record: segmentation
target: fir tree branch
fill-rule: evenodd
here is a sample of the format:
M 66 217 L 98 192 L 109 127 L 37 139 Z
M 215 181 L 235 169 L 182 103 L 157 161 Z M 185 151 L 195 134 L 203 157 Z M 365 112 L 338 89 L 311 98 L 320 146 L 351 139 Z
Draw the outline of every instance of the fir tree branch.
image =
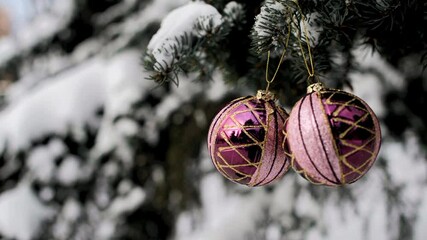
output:
M 186 32 L 182 35 L 178 37 L 170 44 L 162 47 L 159 51 L 164 51 L 164 55 L 168 56 L 168 59 L 172 59 L 171 62 L 160 61 L 154 56 L 153 52 L 147 51 L 143 59 L 145 69 L 151 74 L 147 78 L 161 84 L 168 82 L 172 82 L 177 86 L 179 83 L 178 75 L 193 72 L 199 72 L 199 79 L 209 79 L 215 69 L 220 63 L 224 61 L 223 57 L 219 56 L 218 51 L 222 48 L 221 44 L 233 27 L 238 26 L 238 22 L 243 18 L 243 6 L 236 3 L 226 4 L 220 25 L 218 25 L 218 19 L 213 19 L 217 16 L 208 15 L 199 17 L 194 24 L 191 32 Z

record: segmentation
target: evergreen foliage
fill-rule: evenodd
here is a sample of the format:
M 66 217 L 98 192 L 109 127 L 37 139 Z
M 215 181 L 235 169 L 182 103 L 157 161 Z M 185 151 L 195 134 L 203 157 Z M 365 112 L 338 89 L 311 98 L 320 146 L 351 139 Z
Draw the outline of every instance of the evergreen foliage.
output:
M 307 239 L 319 237 L 341 239 L 330 234 L 336 227 L 324 225 L 333 221 L 352 227 L 341 231 L 368 239 L 380 235 L 389 239 L 415 239 L 415 229 L 424 229 L 422 202 L 427 203 L 425 177 L 427 137 L 427 87 L 427 2 L 423 0 L 299 0 L 297 6 L 293 0 L 203 0 L 223 15 L 221 25 L 208 18 L 200 19 L 191 27 L 192 31 L 176 35 L 173 45 L 165 48 L 174 58 L 173 64 L 158 62 L 147 46 L 167 13 L 184 4 L 185 0 L 176 1 L 72 0 L 73 6 L 69 19 L 58 30 L 33 35 L 30 44 L 9 54 L 5 50 L 0 57 L 0 79 L 11 79 L 13 87 L 0 100 L 0 125 L 0 203 L 4 203 L 5 196 L 25 182 L 39 203 L 52 210 L 52 214 L 32 237 L 18 239 L 191 239 L 203 239 L 227 236 L 231 239 Z M 274 73 L 289 36 L 287 55 L 270 89 L 278 95 L 281 103 L 288 109 L 306 92 L 307 70 L 299 49 L 310 43 L 316 74 L 329 87 L 349 87 L 361 78 L 372 79 L 372 85 L 381 84 L 384 110 L 380 118 L 384 132 L 385 149 L 368 179 L 347 188 L 332 189 L 310 186 L 291 172 L 278 184 L 259 189 L 242 188 L 219 178 L 207 158 L 205 142 L 210 121 L 222 106 L 242 94 L 265 87 L 267 52 L 271 52 L 269 75 Z M 360 61 L 360 50 L 366 48 L 386 60 L 405 82 L 393 85 L 384 71 Z M 72 89 L 62 88 L 47 94 L 44 109 L 27 98 L 64 80 L 86 83 L 71 96 L 67 95 Z M 62 110 L 66 113 L 75 111 L 68 119 L 57 118 L 66 128 L 54 129 L 49 126 L 58 123 L 52 121 L 30 129 L 26 127 L 45 119 L 50 119 Z M 95 80 L 107 95 L 94 99 L 95 90 L 88 91 Z M 71 173 L 74 165 L 76 178 L 72 181 L 63 178 L 60 172 Z M 61 93 L 77 104 L 72 108 L 62 102 Z M 25 137 L 25 144 L 15 147 L 12 137 Z M 26 118 L 13 121 L 6 121 L 16 111 Z M 96 74 L 82 74 L 84 66 L 94 67 Z M 81 113 L 92 101 L 100 102 L 87 113 Z M 124 61 L 111 72 L 111 60 Z M 310 37 L 304 34 L 303 15 L 306 20 Z M 37 221 L 30 215 L 24 219 L 12 214 L 13 219 Z M 4 231 L 0 230 L 0 238 L 12 238 Z M 80 116 L 89 118 L 81 123 L 73 117 Z M 222 79 L 226 82 L 225 86 L 218 82 Z M 419 140 L 422 149 L 416 149 Z
M 178 83 L 177 69 L 185 73 L 194 71 L 200 72 L 202 76 L 208 75 L 216 68 L 225 69 L 228 74 L 227 81 L 234 82 L 243 77 L 255 86 L 259 87 L 262 82 L 266 61 L 266 51 L 273 51 L 272 58 L 276 63 L 284 47 L 289 28 L 292 32 L 289 47 L 289 52 L 278 76 L 281 80 L 274 90 L 279 91 L 293 85 L 304 85 L 308 75 L 301 55 L 300 42 L 305 48 L 307 39 L 304 34 L 303 17 L 307 19 L 316 74 L 333 87 L 351 86 L 348 76 L 351 71 L 361 71 L 354 61 L 353 51 L 360 47 L 371 47 L 385 57 L 392 64 L 397 66 L 400 60 L 408 56 L 415 56 L 426 68 L 426 60 L 427 36 L 425 27 L 427 23 L 425 16 L 426 1 L 409 0 L 405 1 L 391 0 L 372 1 L 354 0 L 341 1 L 337 0 L 298 1 L 298 6 L 294 0 L 268 0 L 263 1 L 240 2 L 245 10 L 244 18 L 232 25 L 226 21 L 221 27 L 218 36 L 211 35 L 204 40 L 204 47 L 194 43 L 191 47 L 187 41 L 188 37 L 183 37 L 179 44 L 188 46 L 188 52 L 183 56 L 193 56 L 193 59 L 184 58 L 169 69 L 163 69 L 156 71 L 149 67 L 155 65 L 155 61 L 149 57 L 145 64 L 146 69 L 154 73 L 151 78 L 159 82 L 169 80 Z M 219 9 L 223 9 L 228 1 L 206 1 Z M 203 60 L 194 58 L 200 54 L 200 48 L 209 57 L 213 52 L 217 59 L 207 57 Z M 235 46 L 239 44 L 246 47 L 236 54 L 232 54 Z M 295 96 L 288 93 L 285 97 L 287 102 L 295 102 Z M 305 88 L 296 86 L 298 96 Z M 249 24 L 252 33 L 247 32 Z M 173 48 L 181 49 L 181 45 Z M 210 67 L 206 72 L 206 65 Z M 250 42 L 251 48 L 246 44 Z

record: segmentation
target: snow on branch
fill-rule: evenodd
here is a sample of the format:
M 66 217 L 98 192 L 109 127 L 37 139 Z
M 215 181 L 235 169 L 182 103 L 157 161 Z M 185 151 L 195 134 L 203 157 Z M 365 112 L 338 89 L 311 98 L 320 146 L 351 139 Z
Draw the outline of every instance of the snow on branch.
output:
M 236 24 L 245 22 L 245 11 L 243 5 L 238 3 L 234 1 L 230 1 L 225 7 L 223 11 L 224 12 L 223 16 L 224 20 L 228 22 L 230 26 L 234 26 Z
M 147 48 L 147 56 L 145 57 L 146 67 L 149 71 L 154 72 L 154 80 L 161 83 L 168 80 L 175 80 L 177 75 L 183 68 L 182 64 L 189 58 L 197 56 L 197 52 L 193 51 L 201 44 L 193 40 L 199 40 L 205 37 L 209 37 L 218 33 L 220 28 L 224 21 L 221 15 L 216 8 L 203 2 L 191 2 L 170 12 L 163 20 L 160 28 L 150 41 Z
M 276 48 L 281 46 L 284 44 L 286 37 L 288 33 L 288 25 L 290 24 L 289 20 L 291 19 L 290 13 L 291 15 L 292 13 L 287 5 L 284 1 L 274 0 L 267 0 L 261 8 L 260 14 L 257 15 L 256 18 L 252 33 L 253 42 L 253 46 L 254 50 L 258 53 L 266 52 L 272 48 Z
M 34 237 L 40 229 L 44 221 L 45 221 L 52 217 L 54 213 L 54 209 L 46 206 L 41 203 L 33 192 L 28 182 L 22 181 L 16 188 L 3 192 L 0 196 L 0 231 L 5 237 L 14 239 L 27 240 L 34 239 Z

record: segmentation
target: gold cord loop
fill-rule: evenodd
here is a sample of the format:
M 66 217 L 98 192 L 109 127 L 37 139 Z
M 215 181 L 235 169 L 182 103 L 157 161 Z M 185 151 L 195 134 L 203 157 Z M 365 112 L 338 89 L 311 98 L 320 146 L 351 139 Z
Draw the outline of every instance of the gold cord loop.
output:
M 273 79 L 269 79 L 268 73 L 270 60 L 271 51 L 269 50 L 267 53 L 267 58 L 266 73 L 265 75 L 267 84 L 266 89 L 265 91 L 268 92 L 269 90 L 270 85 L 275 79 L 286 54 L 288 46 L 291 33 L 291 26 L 292 25 L 288 24 L 288 33 L 286 38 L 285 43 L 284 49 L 281 55 L 279 63 L 272 78 Z
M 298 40 L 300 48 L 304 63 L 308 73 L 308 78 L 307 80 L 310 85 L 311 81 L 310 80 L 314 78 L 315 72 L 313 58 L 311 50 L 310 41 L 310 36 L 308 30 L 307 23 L 306 25 L 306 20 L 298 2 L 298 0 L 294 0 L 294 1 L 301 16 L 301 19 L 303 27 L 304 34 L 306 38 L 306 42 L 308 55 L 308 59 L 307 59 L 306 53 L 303 48 L 301 38 L 302 38 L 302 34 L 300 29 L 298 29 Z
M 314 78 L 316 82 L 320 82 L 315 76 L 315 70 L 314 65 L 313 56 L 310 44 L 310 37 L 308 29 L 306 22 L 306 19 L 298 2 L 298 0 L 293 0 L 297 8 L 297 10 L 300 14 L 301 18 L 303 34 L 301 30 L 300 24 L 296 24 L 298 27 L 298 35 L 297 39 L 305 66 L 307 70 L 308 76 L 307 81 L 309 85 L 313 83 Z M 267 53 L 267 58 L 266 71 L 265 76 L 267 84 L 265 92 L 268 92 L 271 84 L 275 79 L 286 54 L 289 43 L 291 32 L 292 21 L 289 21 L 288 28 L 288 33 L 286 38 L 285 43 L 284 49 L 281 55 L 279 63 L 272 78 L 269 79 L 268 73 L 270 62 L 270 58 L 271 52 L 270 49 Z M 306 38 L 306 44 L 307 52 L 303 48 L 302 38 L 304 34 Z M 292 16 L 290 13 L 290 19 Z

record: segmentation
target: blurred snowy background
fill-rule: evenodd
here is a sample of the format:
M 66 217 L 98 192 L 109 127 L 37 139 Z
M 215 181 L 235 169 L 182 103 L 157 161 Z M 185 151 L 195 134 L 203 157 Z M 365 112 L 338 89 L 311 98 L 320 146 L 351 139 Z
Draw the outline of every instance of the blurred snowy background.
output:
M 182 78 L 179 87 L 165 85 L 160 87 L 147 79 L 141 64 L 141 55 L 163 19 L 171 10 L 188 2 L 184 0 L 105 0 L 101 1 L 79 0 L 0 0 L 0 239 L 192 239 L 245 240 L 318 239 L 339 240 L 344 239 L 365 240 L 413 239 L 422 240 L 427 238 L 427 178 L 425 108 L 426 76 L 411 76 L 419 66 L 410 59 L 402 61 L 402 68 L 392 67 L 378 55 L 362 49 L 356 50 L 359 64 L 368 71 L 350 75 L 355 93 L 369 103 L 382 121 L 383 143 L 378 162 L 362 180 L 345 188 L 327 188 L 311 186 L 297 175 L 290 173 L 272 187 L 250 189 L 227 182 L 214 169 L 207 154 L 205 139 L 210 120 L 223 104 L 233 97 L 249 93 L 244 86 L 225 86 L 221 73 L 215 73 L 213 81 L 208 84 L 196 84 L 192 75 Z M 411 82 L 407 78 L 419 79 Z

